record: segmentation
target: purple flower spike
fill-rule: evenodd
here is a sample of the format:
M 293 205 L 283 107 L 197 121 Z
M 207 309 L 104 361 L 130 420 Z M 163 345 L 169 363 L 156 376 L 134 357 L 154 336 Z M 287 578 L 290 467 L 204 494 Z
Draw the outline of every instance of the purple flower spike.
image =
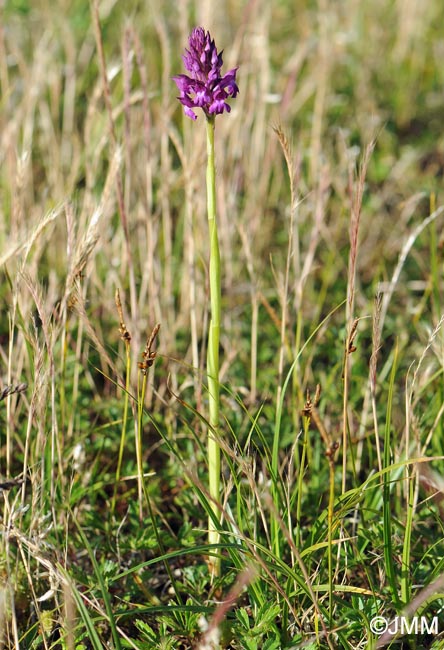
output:
M 223 61 L 222 52 L 218 53 L 214 41 L 211 37 L 209 32 L 205 32 L 203 28 L 195 27 L 189 38 L 189 46 L 182 58 L 186 69 L 191 75 L 179 74 L 173 78 L 180 92 L 179 100 L 184 107 L 185 114 L 194 120 L 198 119 L 192 108 L 202 108 L 207 117 L 217 114 L 221 114 L 225 111 L 230 112 L 231 108 L 226 101 L 230 97 L 235 98 L 239 91 L 236 81 L 237 68 L 232 69 L 223 76 L 221 72 Z

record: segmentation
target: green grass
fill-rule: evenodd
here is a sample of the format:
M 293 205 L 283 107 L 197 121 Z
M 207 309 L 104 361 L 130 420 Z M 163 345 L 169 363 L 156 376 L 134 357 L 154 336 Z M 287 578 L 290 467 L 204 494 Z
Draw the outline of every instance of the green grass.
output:
M 406 634 L 387 648 L 441 648 L 444 629 L 443 422 L 443 253 L 442 8 L 439 0 L 403 3 L 303 2 L 222 3 L 210 11 L 204 3 L 104 3 L 19 1 L 0 7 L 0 561 L 0 649 L 240 649 L 341 648 L 352 650 L 381 647 L 370 623 L 377 616 L 438 617 L 438 630 Z M 239 94 L 229 115 L 218 117 L 215 142 L 218 222 L 222 268 L 220 424 L 223 493 L 217 513 L 209 494 L 206 442 L 209 412 L 205 364 L 209 322 L 209 268 L 205 181 L 205 130 L 203 114 L 194 125 L 182 113 L 171 76 L 181 71 L 181 55 L 191 28 L 198 22 L 211 31 L 223 53 L 225 69 L 238 65 Z M 220 534 L 218 544 L 208 544 L 208 517 Z M 209 557 L 221 562 L 221 576 L 211 581 Z

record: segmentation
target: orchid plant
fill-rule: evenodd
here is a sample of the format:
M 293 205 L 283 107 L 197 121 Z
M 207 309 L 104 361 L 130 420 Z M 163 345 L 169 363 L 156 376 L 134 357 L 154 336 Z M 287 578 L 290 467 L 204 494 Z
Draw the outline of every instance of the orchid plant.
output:
M 213 514 L 209 519 L 209 544 L 218 544 L 220 537 L 216 523 L 220 518 L 220 446 L 218 441 L 220 413 L 219 354 L 221 303 L 221 277 L 219 244 L 217 230 L 214 137 L 216 115 L 231 111 L 227 99 L 236 97 L 239 91 L 236 81 L 237 68 L 230 69 L 223 77 L 221 71 L 223 63 L 222 52 L 218 52 L 210 33 L 201 27 L 195 27 L 189 37 L 189 46 L 182 58 L 188 74 L 179 74 L 173 78 L 180 92 L 178 99 L 184 107 L 185 115 L 196 121 L 197 116 L 193 109 L 202 108 L 206 118 L 207 150 L 207 171 L 206 175 L 207 195 L 207 206 L 210 246 L 210 293 L 211 315 L 208 338 L 207 357 L 207 374 L 209 398 L 208 460 L 209 470 L 209 492 Z M 210 568 L 215 576 L 220 573 L 220 559 L 210 559 Z

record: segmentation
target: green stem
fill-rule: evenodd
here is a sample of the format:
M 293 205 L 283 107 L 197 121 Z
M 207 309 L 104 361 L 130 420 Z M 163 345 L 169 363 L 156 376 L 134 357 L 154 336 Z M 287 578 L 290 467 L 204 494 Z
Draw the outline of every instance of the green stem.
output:
M 211 316 L 208 339 L 207 360 L 207 368 L 209 399 L 208 463 L 209 467 L 209 491 L 212 509 L 215 517 L 209 517 L 209 544 L 219 544 L 220 535 L 214 519 L 220 520 L 220 513 L 218 505 L 220 500 L 220 448 L 218 440 L 219 420 L 219 395 L 220 391 L 219 380 L 219 351 L 221 299 L 220 257 L 216 218 L 216 200 L 214 138 L 215 117 L 207 117 L 206 123 L 207 141 L 207 172 L 206 176 L 207 192 L 207 207 L 210 242 L 210 265 L 209 269 L 210 287 Z M 220 559 L 211 558 L 210 564 L 214 576 L 220 575 Z
M 298 472 L 296 500 L 296 518 L 295 541 L 297 548 L 301 548 L 302 544 L 301 528 L 302 510 L 302 498 L 304 491 L 304 481 L 306 480 L 305 473 L 305 466 L 307 463 L 307 457 L 308 441 L 310 422 L 310 417 L 303 417 L 303 423 L 304 435 L 302 443 L 302 451 L 299 459 L 298 460 Z
M 398 574 L 394 561 L 395 555 L 393 548 L 392 537 L 392 516 L 393 500 L 391 494 L 393 486 L 391 473 L 386 471 L 383 478 L 383 522 L 384 554 L 387 580 L 391 593 L 392 602 L 398 612 L 405 603 L 400 602 L 397 586 Z M 398 347 L 396 342 L 396 344 L 390 378 L 389 389 L 386 413 L 386 421 L 385 425 L 383 462 L 385 471 L 392 465 L 391 455 L 391 448 L 392 408 L 394 396 L 396 371 L 397 367 L 398 353 Z
M 333 603 L 334 581 L 333 558 L 333 525 L 334 511 L 335 489 L 335 467 L 333 458 L 329 458 L 329 486 L 328 521 L 328 545 L 327 549 L 328 555 L 328 602 L 329 628 L 331 629 L 333 625 Z
M 114 490 L 111 505 L 111 512 L 114 516 L 118 488 L 121 476 L 122 461 L 125 448 L 128 419 L 129 400 L 130 390 L 131 360 L 130 343 L 125 340 L 126 362 L 126 368 L 125 389 L 124 398 L 123 417 L 120 444 L 114 486 Z
M 143 506 L 144 484 L 144 475 L 142 455 L 142 438 L 143 418 L 143 414 L 147 382 L 147 373 L 138 372 L 138 413 L 136 431 L 136 452 L 137 474 L 138 491 L 139 511 L 139 519 L 141 524 L 143 521 Z M 140 382 L 142 375 L 142 385 Z

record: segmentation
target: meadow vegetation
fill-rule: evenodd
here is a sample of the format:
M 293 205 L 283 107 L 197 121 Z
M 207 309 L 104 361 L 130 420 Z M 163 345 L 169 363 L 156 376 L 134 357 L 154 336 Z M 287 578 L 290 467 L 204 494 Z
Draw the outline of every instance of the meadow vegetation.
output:
M 444 648 L 443 326 L 444 12 L 442 1 L 223 0 L 219 2 L 107 0 L 8 0 L 0 5 L 0 649 L 206 649 L 277 650 L 281 648 Z M 208 246 L 205 182 L 205 121 L 202 113 L 195 123 L 183 115 L 172 76 L 182 71 L 181 55 L 195 24 L 210 30 L 224 54 L 224 69 L 236 68 L 240 92 L 229 114 L 216 117 L 217 214 L 222 261 L 221 424 L 222 473 L 220 543 L 208 545 L 208 517 L 215 503 L 209 498 L 206 443 L 208 404 L 205 364 L 209 317 Z M 416 631 L 396 640 L 371 628 L 377 615 L 389 620 L 401 615 L 439 621 L 437 629 Z M 211 580 L 208 556 L 221 557 L 221 576 Z

